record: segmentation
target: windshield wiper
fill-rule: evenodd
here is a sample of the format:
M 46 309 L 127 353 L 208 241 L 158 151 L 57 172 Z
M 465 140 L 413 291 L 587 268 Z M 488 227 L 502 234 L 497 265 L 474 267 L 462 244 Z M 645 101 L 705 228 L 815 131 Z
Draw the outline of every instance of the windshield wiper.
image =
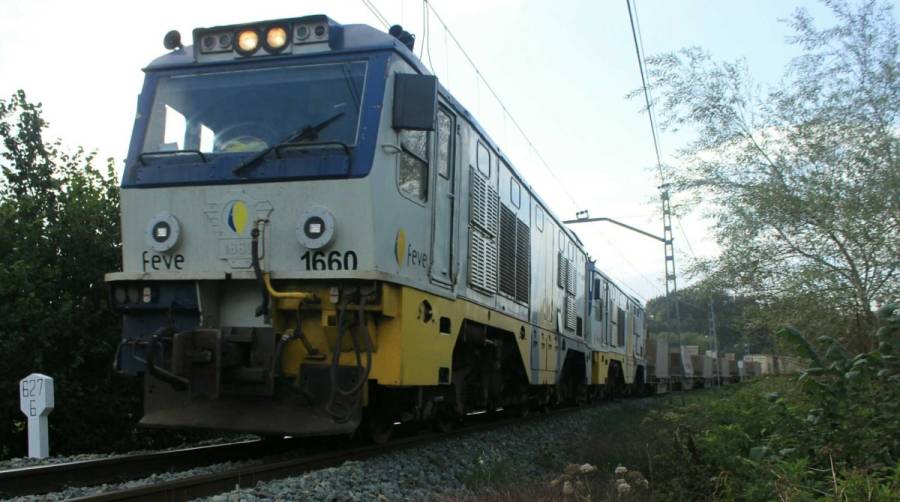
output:
M 275 144 L 266 148 L 234 169 L 233 174 L 238 175 L 245 169 L 249 168 L 256 165 L 271 152 L 276 149 L 286 145 L 296 143 L 305 140 L 313 140 L 317 139 L 320 132 L 345 114 L 346 112 L 342 111 L 314 125 L 307 125 Z
M 143 157 L 172 155 L 185 154 L 191 154 L 198 155 L 204 163 L 208 162 L 207 158 L 201 151 L 193 149 L 180 149 L 178 150 L 168 150 L 152 152 L 146 152 L 142 153 L 138 156 L 138 160 L 142 165 L 146 165 Z

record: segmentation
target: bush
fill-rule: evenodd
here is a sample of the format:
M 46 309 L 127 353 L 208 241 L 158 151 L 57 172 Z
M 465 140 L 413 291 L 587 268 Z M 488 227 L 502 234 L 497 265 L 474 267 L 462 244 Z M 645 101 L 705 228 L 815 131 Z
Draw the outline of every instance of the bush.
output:
M 103 276 L 107 272 L 120 269 L 119 197 L 112 161 L 108 159 L 104 173 L 95 167 L 95 156 L 79 148 L 72 154 L 63 149 L 60 142 L 46 143 L 42 135 L 46 126 L 40 104 L 29 103 L 22 91 L 0 102 L 0 262 L 0 351 L 5 357 L 0 369 L 0 458 L 26 452 L 25 418 L 19 411 L 17 381 L 35 371 L 47 374 L 55 379 L 56 408 L 50 417 L 51 454 L 129 449 L 182 440 L 182 436 L 137 431 L 134 426 L 140 416 L 142 391 L 139 380 L 115 375 L 110 365 L 120 336 L 121 318 L 109 308 Z
M 767 377 L 734 386 L 666 396 L 652 407 L 639 403 L 626 403 L 604 415 L 594 434 L 573 442 L 569 456 L 601 466 L 605 470 L 619 462 L 644 472 L 649 480 L 653 500 L 846 500 L 900 500 L 900 370 L 897 338 L 900 322 L 896 306 L 890 305 L 876 312 L 883 325 L 878 331 L 879 348 L 850 357 L 833 339 L 821 340 L 825 347 L 823 357 L 813 350 L 794 328 L 784 330 L 780 335 L 800 348 L 813 362 L 812 367 L 797 377 Z

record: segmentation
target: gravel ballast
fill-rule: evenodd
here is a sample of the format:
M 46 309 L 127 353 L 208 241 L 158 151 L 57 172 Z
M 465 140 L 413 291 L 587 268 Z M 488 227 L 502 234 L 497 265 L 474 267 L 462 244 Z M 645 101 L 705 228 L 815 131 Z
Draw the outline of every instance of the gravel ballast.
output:
M 258 484 L 254 487 L 236 490 L 209 498 L 212 502 L 288 500 L 332 501 L 370 501 L 427 500 L 441 494 L 469 495 L 498 485 L 548 480 L 569 462 L 578 460 L 565 458 L 561 446 L 575 434 L 585 431 L 595 423 L 598 416 L 617 404 L 613 403 L 556 416 L 550 416 L 523 424 L 439 441 L 422 447 L 390 453 L 363 461 L 349 461 L 338 467 L 319 470 L 300 476 Z
M 393 452 L 362 461 L 348 461 L 338 467 L 317 470 L 304 475 L 267 482 L 261 482 L 251 488 L 238 489 L 208 498 L 213 502 L 289 500 L 334 501 L 370 501 L 427 500 L 439 497 L 461 498 L 506 486 L 548 482 L 566 465 L 581 460 L 566 458 L 565 447 L 574 437 L 595 428 L 599 416 L 620 404 L 608 403 L 601 405 L 552 416 L 540 417 L 522 424 L 445 439 L 423 446 Z M 17 501 L 60 500 L 174 480 L 253 465 L 259 461 L 221 463 L 184 471 L 155 474 L 149 477 L 118 484 L 89 487 L 71 487 L 59 492 L 13 499 Z M 73 457 L 55 457 L 41 462 L 48 463 L 99 458 L 104 455 L 85 455 Z M 651 403 L 651 399 L 631 400 Z

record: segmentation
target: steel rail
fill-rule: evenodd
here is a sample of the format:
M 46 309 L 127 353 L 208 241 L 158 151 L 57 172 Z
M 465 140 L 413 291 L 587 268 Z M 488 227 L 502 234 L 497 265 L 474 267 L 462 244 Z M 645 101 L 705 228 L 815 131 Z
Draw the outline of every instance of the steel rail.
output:
M 383 445 L 373 445 L 293 459 L 267 462 L 226 471 L 201 475 L 183 479 L 101 493 L 71 500 L 84 502 L 117 501 L 150 501 L 164 500 L 168 502 L 185 501 L 214 495 L 236 489 L 255 486 L 258 482 L 293 477 L 311 471 L 340 465 L 349 460 L 361 460 L 464 435 L 533 421 L 585 409 L 585 407 L 560 408 L 544 414 L 488 421 L 467 426 L 444 433 L 431 433 L 412 436 L 390 441 Z
M 117 483 L 148 476 L 154 473 L 188 469 L 223 462 L 275 455 L 298 448 L 300 444 L 296 439 L 284 440 L 248 440 L 239 442 L 129 455 L 114 456 L 97 459 L 19 468 L 0 471 L 0 499 L 28 495 L 38 495 L 63 489 L 69 486 L 89 486 L 107 483 Z

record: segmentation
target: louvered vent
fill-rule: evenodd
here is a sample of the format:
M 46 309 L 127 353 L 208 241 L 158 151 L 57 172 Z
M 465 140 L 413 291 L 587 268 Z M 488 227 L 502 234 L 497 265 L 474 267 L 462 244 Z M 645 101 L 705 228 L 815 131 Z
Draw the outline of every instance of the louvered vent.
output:
M 488 186 L 486 192 L 487 212 L 485 216 L 485 229 L 490 235 L 495 236 L 497 232 L 499 213 L 499 208 L 500 204 L 499 199 L 499 194 L 495 189 Z
M 497 264 L 498 260 L 496 239 L 498 219 L 499 197 L 496 191 L 489 187 L 486 180 L 474 169 L 470 169 L 470 247 L 469 282 L 471 286 L 488 294 L 495 294 L 497 286 Z
M 516 234 L 517 238 L 516 253 L 516 291 L 515 295 L 517 300 L 524 303 L 528 303 L 530 299 L 530 229 L 522 220 L 517 220 L 517 230 Z
M 486 194 L 487 188 L 484 180 L 474 169 L 470 169 L 470 213 L 471 223 L 478 226 L 479 228 L 483 228 L 487 204 L 486 200 L 487 196 Z
M 566 280 L 566 291 L 571 294 L 575 294 L 576 290 L 576 282 L 577 276 L 574 262 L 567 259 L 566 262 L 567 267 Z
M 575 300 L 574 296 L 566 295 L 565 300 L 566 315 L 565 316 L 565 324 L 566 328 L 570 330 L 574 330 L 576 326 L 576 313 Z
M 470 216 L 472 224 L 485 232 L 491 237 L 495 236 L 497 232 L 497 224 L 499 204 L 499 197 L 496 190 L 488 186 L 487 181 L 474 169 L 470 169 L 470 185 L 471 189 L 470 204 Z
M 567 263 L 567 259 L 563 256 L 562 252 L 558 252 L 558 286 L 563 289 L 567 283 L 567 279 L 566 279 L 568 268 Z
M 493 240 L 483 236 L 481 232 L 477 230 L 471 231 L 470 246 L 469 280 L 470 286 L 489 294 L 495 293 L 497 262 L 497 257 L 496 248 Z
M 516 282 L 517 250 L 516 225 L 517 219 L 514 213 L 501 203 L 500 210 L 499 255 L 499 290 L 504 293 L 512 297 L 516 297 Z
M 514 212 L 506 206 L 501 204 L 500 209 L 499 252 L 499 291 L 518 302 L 527 304 L 529 300 L 530 266 L 530 230 L 526 223 L 516 217 Z

